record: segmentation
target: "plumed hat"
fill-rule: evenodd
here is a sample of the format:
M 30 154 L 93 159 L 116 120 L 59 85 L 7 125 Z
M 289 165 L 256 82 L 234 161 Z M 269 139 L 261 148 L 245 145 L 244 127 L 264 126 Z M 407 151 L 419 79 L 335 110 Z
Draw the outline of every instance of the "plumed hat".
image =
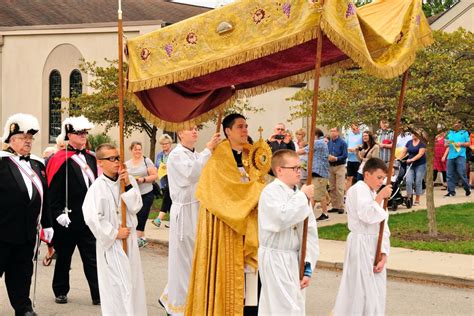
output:
M 28 133 L 32 135 L 36 134 L 39 130 L 39 124 L 37 119 L 33 116 L 29 114 L 18 113 L 9 117 L 6 122 L 4 127 L 3 142 L 5 143 L 9 143 L 11 136 L 22 133 Z
M 70 117 L 65 119 L 62 124 L 61 134 L 58 136 L 62 136 L 64 140 L 69 140 L 68 136 L 66 135 L 69 133 L 76 133 L 82 131 L 86 131 L 92 129 L 94 126 L 87 118 L 81 115 L 82 116 L 76 117 Z

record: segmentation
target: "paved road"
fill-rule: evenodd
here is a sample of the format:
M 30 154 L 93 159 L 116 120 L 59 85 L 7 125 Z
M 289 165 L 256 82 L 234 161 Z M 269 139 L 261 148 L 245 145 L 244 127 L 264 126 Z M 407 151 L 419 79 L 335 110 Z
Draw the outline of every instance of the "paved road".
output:
M 413 284 L 389 279 L 388 290 L 387 315 L 474 315 L 474 308 L 473 291 L 469 290 L 422 284 Z M 87 284 L 83 275 L 81 262 L 77 251 L 73 260 L 71 275 L 71 290 L 69 294 L 69 303 L 64 305 L 54 304 L 54 297 L 51 288 L 54 261 L 51 267 L 38 266 L 37 311 L 40 316 L 52 315 L 100 315 L 100 307 L 92 306 Z M 149 315 L 166 315 L 158 304 L 157 299 L 164 287 L 166 282 L 167 264 L 166 249 L 155 246 L 142 250 L 142 263 L 144 268 L 148 308 Z M 341 276 L 339 272 L 321 270 L 316 273 L 313 283 L 307 293 L 307 315 L 329 315 L 334 303 Z M 14 315 L 8 300 L 3 280 L 0 280 L 0 315 L 5 316 Z M 42 259 L 45 249 L 43 248 L 41 257 Z

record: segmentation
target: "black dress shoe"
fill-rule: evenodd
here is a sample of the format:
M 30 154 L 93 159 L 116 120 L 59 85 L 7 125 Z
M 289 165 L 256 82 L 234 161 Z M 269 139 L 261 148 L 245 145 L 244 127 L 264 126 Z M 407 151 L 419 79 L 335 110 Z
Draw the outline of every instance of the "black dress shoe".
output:
M 92 305 L 101 305 L 101 303 L 100 299 L 96 299 L 92 300 Z
M 344 214 L 345 210 L 344 212 L 344 209 L 338 209 L 338 214 Z
M 330 208 L 332 209 L 328 210 L 328 213 L 338 213 L 339 211 L 339 209 L 335 208 Z
M 64 304 L 68 303 L 68 299 L 66 295 L 60 295 L 55 298 L 55 302 L 58 304 Z

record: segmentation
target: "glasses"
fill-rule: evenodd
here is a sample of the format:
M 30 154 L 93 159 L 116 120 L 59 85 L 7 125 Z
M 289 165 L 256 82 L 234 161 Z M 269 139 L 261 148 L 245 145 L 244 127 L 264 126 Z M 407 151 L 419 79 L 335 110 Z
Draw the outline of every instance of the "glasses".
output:
M 107 160 L 111 162 L 121 161 L 120 160 L 120 156 L 109 156 L 111 157 L 98 158 L 98 160 Z
M 281 166 L 281 168 L 286 169 L 291 169 L 295 172 L 300 172 L 302 169 L 302 167 L 300 166 L 286 167 L 288 166 Z
M 286 129 L 282 128 L 276 128 L 277 131 L 283 131 Z
M 88 131 L 79 131 L 75 132 L 70 133 L 76 135 L 80 136 L 84 136 L 88 135 Z

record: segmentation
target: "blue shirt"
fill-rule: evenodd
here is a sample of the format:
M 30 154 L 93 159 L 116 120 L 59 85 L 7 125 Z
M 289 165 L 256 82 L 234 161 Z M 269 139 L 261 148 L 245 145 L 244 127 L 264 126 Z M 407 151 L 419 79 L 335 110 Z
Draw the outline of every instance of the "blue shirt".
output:
M 345 164 L 347 157 L 348 152 L 347 150 L 347 146 L 346 142 L 339 137 L 334 140 L 330 139 L 329 143 L 328 141 L 328 146 L 329 154 L 336 157 L 338 161 L 332 162 L 329 164 L 334 165 Z
M 360 132 L 356 134 L 351 130 L 349 130 L 347 134 L 346 139 L 347 147 L 350 148 L 356 148 L 361 145 L 362 145 L 363 141 L 362 140 L 362 133 Z M 347 160 L 351 162 L 359 162 L 359 161 L 355 152 L 348 152 Z
M 413 146 L 413 140 L 409 140 L 406 144 L 405 147 L 407 148 L 408 158 L 409 159 L 411 159 L 418 155 L 420 149 L 422 148 L 426 148 L 426 144 L 420 141 L 417 146 Z M 417 166 L 419 165 L 426 164 L 426 152 L 422 157 L 417 160 L 413 162 L 413 166 Z
M 466 158 L 466 147 L 460 147 L 458 152 L 456 149 L 454 145 L 454 144 L 458 142 L 463 143 L 470 142 L 470 138 L 468 132 L 464 130 L 454 131 L 455 130 L 451 130 L 446 134 L 446 139 L 449 143 L 449 150 L 447 159 L 454 159 L 458 157 L 462 157 Z
M 312 172 L 317 174 L 323 178 L 329 178 L 329 164 L 328 157 L 329 153 L 327 145 L 324 140 L 324 136 L 315 141 L 314 146 L 314 151 L 312 168 Z M 305 146 L 305 152 L 308 153 L 309 151 L 309 146 Z

